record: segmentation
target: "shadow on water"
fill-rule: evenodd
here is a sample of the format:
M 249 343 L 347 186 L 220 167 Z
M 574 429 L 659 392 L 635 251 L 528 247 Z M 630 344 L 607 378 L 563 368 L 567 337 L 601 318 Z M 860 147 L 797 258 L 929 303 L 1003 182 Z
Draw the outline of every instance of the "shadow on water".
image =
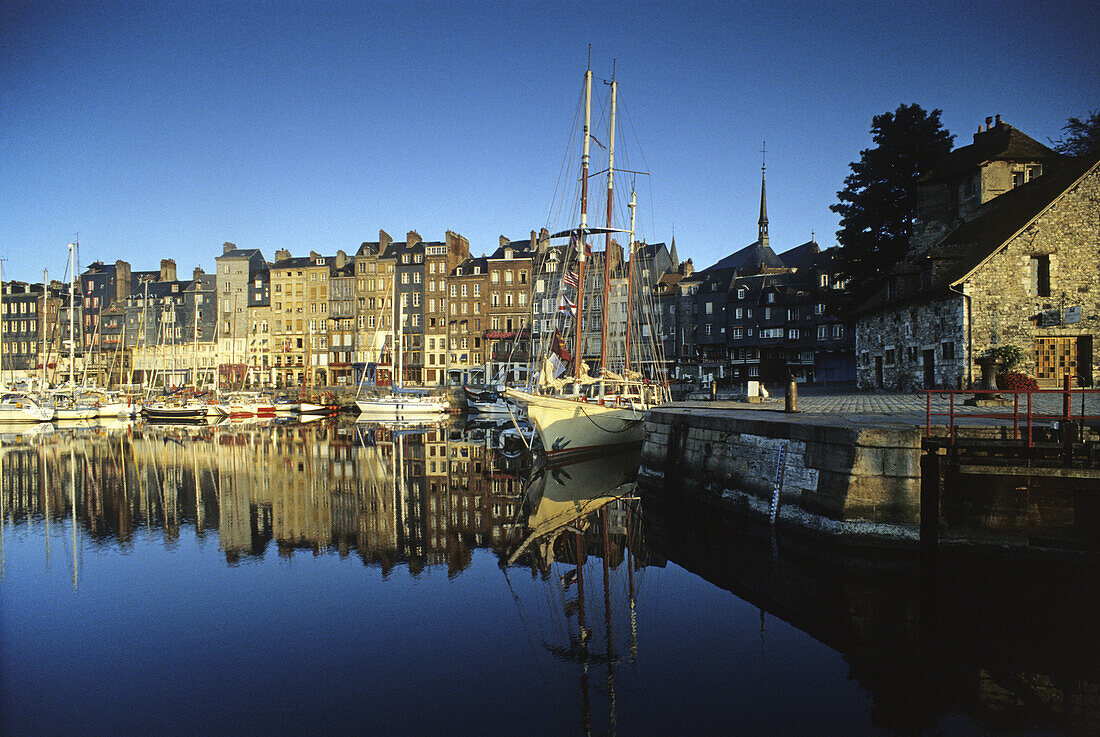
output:
M 568 670 L 570 682 L 554 703 L 554 716 L 594 734 L 627 722 L 627 711 L 672 712 L 680 699 L 649 703 L 665 684 L 641 683 L 639 673 L 664 674 L 650 652 L 684 634 L 676 629 L 699 615 L 688 608 L 662 622 L 640 594 L 646 570 L 684 570 L 796 628 L 843 656 L 851 679 L 871 697 L 870 721 L 880 729 L 903 734 L 938 733 L 957 714 L 994 733 L 1053 730 L 1065 734 L 1095 734 L 1100 728 L 1100 639 L 1096 619 L 1100 556 L 1080 553 L 949 546 L 932 551 L 843 547 L 773 529 L 673 482 L 665 487 L 637 474 L 637 456 L 609 456 L 551 468 L 494 454 L 485 432 L 372 428 L 328 423 L 252 429 L 130 427 L 119 433 L 8 438 L 0 450 L 0 535 L 44 521 L 69 521 L 74 589 L 84 545 L 127 550 L 146 537 L 174 545 L 190 535 L 213 538 L 229 566 L 270 557 L 334 553 L 379 570 L 384 580 L 401 567 L 414 579 L 433 567 L 445 569 L 448 582 L 478 565 L 475 550 L 490 551 L 529 627 L 542 670 Z M 699 672 L 728 666 L 729 651 L 714 650 L 717 663 L 699 664 Z M 642 721 L 632 725 L 659 731 L 663 723 Z M 536 675 L 509 661 L 507 669 Z
M 906 735 L 933 731 L 951 714 L 965 714 L 994 733 L 1050 728 L 1069 734 L 1096 734 L 1100 726 L 1100 631 L 1096 626 L 1100 558 L 1092 554 L 1026 551 L 955 546 L 927 552 L 841 547 L 818 540 L 773 531 L 765 522 L 751 520 L 698 493 L 642 479 L 639 488 L 644 514 L 644 536 L 654 552 L 796 627 L 844 655 L 851 675 L 874 699 L 872 719 L 877 726 Z

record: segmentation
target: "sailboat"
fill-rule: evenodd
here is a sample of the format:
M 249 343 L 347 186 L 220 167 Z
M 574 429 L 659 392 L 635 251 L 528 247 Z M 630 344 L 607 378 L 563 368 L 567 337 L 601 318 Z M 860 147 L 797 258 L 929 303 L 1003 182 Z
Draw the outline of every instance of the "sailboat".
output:
M 644 438 L 644 413 L 652 406 L 669 400 L 668 381 L 661 375 L 645 376 L 633 366 L 649 366 L 652 372 L 663 374 L 662 361 L 631 356 L 634 280 L 635 217 L 636 197 L 631 193 L 629 231 L 611 227 L 613 202 L 616 81 L 611 79 L 611 105 L 607 176 L 607 227 L 591 227 L 588 221 L 588 188 L 590 157 L 592 90 L 592 70 L 586 70 L 584 80 L 584 125 L 582 139 L 579 225 L 551 236 L 567 240 L 558 290 L 564 307 L 546 344 L 541 366 L 534 366 L 529 375 L 537 376 L 537 385 L 528 389 L 505 388 L 505 397 L 526 407 L 527 413 L 537 430 L 544 452 L 551 458 L 576 458 L 639 445 Z M 608 314 L 610 306 L 612 233 L 628 234 L 629 244 L 625 354 L 620 373 L 613 372 L 609 363 Z M 603 270 L 587 275 L 603 298 L 586 305 L 586 262 L 593 257 L 587 239 L 594 235 L 605 235 Z M 592 328 L 596 319 L 600 320 L 598 370 L 593 376 L 585 359 L 584 334 L 597 332 Z M 572 336 L 573 350 L 571 355 L 565 338 Z M 643 348 L 656 351 L 656 345 L 643 343 Z M 576 290 L 573 297 L 567 287 Z
M 75 377 L 75 345 L 76 337 L 75 326 L 76 296 L 76 276 L 74 256 L 75 243 L 68 243 L 70 268 L 69 333 L 70 350 L 69 355 L 69 378 L 68 387 L 63 391 L 54 392 L 54 420 L 82 420 L 93 419 L 98 416 L 98 409 L 93 405 L 78 401 L 77 388 Z
M 394 390 L 386 396 L 355 399 L 359 412 L 358 421 L 422 422 L 438 419 L 448 408 L 447 397 L 406 393 L 402 391 L 400 386 L 403 362 L 403 332 L 404 312 L 399 299 L 395 299 L 397 315 L 395 321 L 396 328 Z M 359 390 L 363 390 L 361 380 Z

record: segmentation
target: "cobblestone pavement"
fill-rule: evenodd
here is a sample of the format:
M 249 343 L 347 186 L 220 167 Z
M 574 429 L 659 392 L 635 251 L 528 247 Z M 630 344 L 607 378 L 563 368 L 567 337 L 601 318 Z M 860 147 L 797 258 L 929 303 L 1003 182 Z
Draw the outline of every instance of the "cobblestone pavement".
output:
M 799 387 L 798 407 L 801 414 L 837 414 L 856 419 L 872 416 L 917 424 L 925 424 L 928 403 L 927 395 L 923 393 L 860 392 L 850 389 L 831 390 L 826 387 Z M 964 405 L 963 401 L 973 396 L 969 393 L 956 393 L 954 400 L 954 413 L 970 423 L 977 422 L 995 424 L 1012 423 L 1014 394 L 1006 393 L 1001 394 L 1008 402 L 1008 406 L 998 407 Z M 688 404 L 716 409 L 727 408 L 783 411 L 785 398 L 778 392 L 767 400 L 754 404 L 738 401 L 695 402 Z M 1046 415 L 1044 422 L 1061 415 L 1063 410 L 1063 395 L 1059 392 L 1032 394 L 1032 415 Z M 1082 415 L 1082 397 L 1084 396 L 1083 414 L 1087 416 L 1100 416 L 1100 392 L 1084 394 L 1077 392 L 1072 395 L 1072 413 L 1074 417 Z M 931 402 L 932 424 L 941 425 L 948 423 L 951 410 L 951 400 L 948 394 L 933 394 Z M 1019 397 L 1019 411 L 1022 419 L 1027 413 L 1027 396 L 1022 393 Z M 996 415 L 988 418 L 974 417 L 974 415 Z

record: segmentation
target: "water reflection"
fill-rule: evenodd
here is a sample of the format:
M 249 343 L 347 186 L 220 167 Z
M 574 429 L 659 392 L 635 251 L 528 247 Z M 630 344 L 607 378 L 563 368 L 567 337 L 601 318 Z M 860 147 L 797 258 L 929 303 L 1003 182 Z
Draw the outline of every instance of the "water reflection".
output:
M 460 422 L 418 429 L 323 421 L 306 424 L 271 423 L 195 426 L 125 424 L 0 429 L 0 578 L 12 536 L 33 537 L 48 565 L 66 565 L 77 590 L 108 573 L 83 566 L 85 551 L 128 552 L 146 541 L 171 549 L 190 540 L 216 540 L 220 560 L 242 572 L 266 560 L 323 557 L 357 560 L 390 581 L 421 580 L 434 569 L 459 582 L 488 555 L 502 576 L 478 594 L 505 587 L 520 631 L 492 634 L 502 649 L 516 636 L 529 641 L 534 663 L 508 662 L 517 682 L 541 680 L 554 700 L 554 728 L 535 729 L 517 716 L 525 731 L 615 734 L 663 733 L 675 727 L 659 715 L 677 714 L 686 693 L 702 693 L 735 681 L 749 648 L 767 655 L 788 623 L 843 656 L 847 676 L 872 700 L 865 715 L 843 709 L 801 715 L 803 725 L 825 718 L 841 732 L 925 733 L 939 730 L 1013 732 L 1028 728 L 1083 735 L 1100 727 L 1100 660 L 1094 610 L 1100 569 L 1095 556 L 1024 557 L 960 550 L 923 561 L 909 554 L 850 550 L 779 536 L 679 490 L 636 487 L 637 456 L 626 454 L 555 467 L 500 448 L 500 427 Z M 731 620 L 718 623 L 738 637 L 723 651 L 720 636 L 692 634 L 691 620 L 706 621 L 708 611 L 689 609 L 703 587 L 747 606 L 730 609 Z M 667 610 L 646 603 L 656 574 L 681 567 L 704 579 Z M 723 711 L 721 697 L 712 708 L 750 733 L 773 732 L 786 716 L 780 707 Z M 701 659 L 687 680 L 670 682 L 659 652 L 679 654 L 681 647 L 714 647 L 716 660 Z M 799 698 L 757 686 L 750 700 L 766 705 Z M 455 629 L 477 629 L 490 613 L 474 610 Z

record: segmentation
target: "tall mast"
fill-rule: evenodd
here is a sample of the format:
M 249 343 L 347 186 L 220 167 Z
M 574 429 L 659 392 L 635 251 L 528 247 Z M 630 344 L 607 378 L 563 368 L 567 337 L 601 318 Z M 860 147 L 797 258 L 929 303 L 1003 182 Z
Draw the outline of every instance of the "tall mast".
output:
M 75 392 L 75 373 L 74 369 L 75 355 L 75 334 L 74 330 L 75 302 L 75 289 L 76 279 L 74 263 L 74 244 L 70 242 L 69 247 L 71 280 L 70 278 L 70 308 L 69 312 L 70 342 L 69 382 L 71 387 Z
M 46 323 L 45 316 L 47 312 L 47 307 L 49 291 L 48 272 L 45 268 L 43 274 L 43 295 L 42 306 L 38 316 L 39 325 L 42 334 L 41 347 L 41 383 L 39 388 L 40 392 L 44 392 L 46 384 L 46 364 L 47 360 L 46 345 Z
M 3 297 L 4 291 L 2 277 L 2 259 L 0 259 L 0 387 L 3 387 L 3 356 L 4 328 Z M 13 371 L 13 382 L 14 380 L 14 369 Z
M 587 231 L 587 193 L 588 183 L 591 115 L 591 89 L 592 75 L 590 67 L 585 73 L 583 145 L 581 184 L 581 205 L 580 225 L 577 242 L 578 258 L 578 277 L 574 366 L 574 375 L 579 380 L 581 375 L 583 318 L 583 304 L 585 255 Z M 579 393 L 579 383 L 573 388 Z
M 614 164 L 614 154 L 616 119 L 617 85 L 613 72 L 611 83 L 611 101 L 607 188 L 606 215 L 606 224 L 609 229 L 612 224 Z M 609 351 L 607 347 L 608 335 L 608 317 L 610 309 L 610 261 L 612 237 L 609 231 L 605 236 L 604 269 L 601 345 L 601 370 L 605 367 Z
M 634 287 L 633 288 L 635 256 L 635 227 L 636 193 L 632 191 L 629 205 L 630 215 L 629 250 L 627 297 L 626 328 L 624 365 L 624 372 L 629 369 L 631 352 L 632 314 Z

